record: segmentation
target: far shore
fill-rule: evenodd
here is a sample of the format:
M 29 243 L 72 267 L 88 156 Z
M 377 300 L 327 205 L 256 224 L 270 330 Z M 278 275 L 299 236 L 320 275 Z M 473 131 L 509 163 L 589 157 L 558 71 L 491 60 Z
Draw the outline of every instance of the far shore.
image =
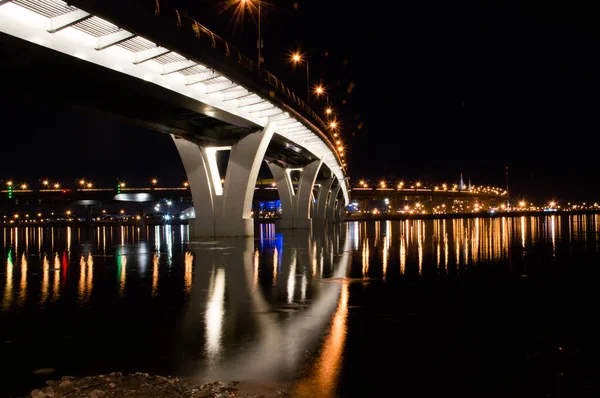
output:
M 591 215 L 600 214 L 600 209 L 596 210 L 567 210 L 545 211 L 522 211 L 500 212 L 455 213 L 445 214 L 411 214 L 401 213 L 391 214 L 387 213 L 383 214 L 379 213 L 375 214 L 370 213 L 366 214 L 352 214 L 344 216 L 344 221 L 361 221 L 384 220 L 420 220 L 443 219 L 458 219 L 495 218 L 510 217 L 533 216 L 571 215 Z

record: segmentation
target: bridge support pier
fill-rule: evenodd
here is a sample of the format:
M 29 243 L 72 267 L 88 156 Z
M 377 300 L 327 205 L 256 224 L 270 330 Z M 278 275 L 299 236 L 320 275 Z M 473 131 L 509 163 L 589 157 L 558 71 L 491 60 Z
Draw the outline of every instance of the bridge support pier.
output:
M 345 216 L 345 208 L 344 201 L 342 200 L 338 200 L 337 204 L 336 217 L 336 222 L 340 222 L 344 220 Z
M 315 226 L 322 226 L 327 224 L 326 215 L 327 203 L 328 199 L 331 194 L 331 189 L 334 181 L 333 177 L 327 180 L 322 180 L 317 182 L 320 186 L 319 192 L 312 224 Z
M 303 167 L 300 177 L 297 192 L 294 188 L 289 169 L 272 162 L 268 162 L 269 168 L 276 182 L 282 208 L 282 217 L 276 224 L 277 227 L 285 229 L 293 228 L 297 229 L 312 228 L 311 210 L 313 197 L 312 193 L 316 178 L 322 164 L 322 160 L 317 160 Z
M 224 147 L 208 146 L 203 146 L 185 139 L 171 135 L 181 157 L 187 176 L 195 212 L 195 219 L 190 220 L 190 234 L 192 238 L 204 238 L 250 236 L 254 236 L 254 220 L 251 216 L 252 200 L 259 170 L 269 143 L 274 133 L 274 126 L 270 123 L 262 130 L 247 135 L 231 146 Z M 230 150 L 224 184 L 221 183 L 221 177 L 217 166 L 216 153 L 222 150 Z
M 334 187 L 329 196 L 329 199 L 327 203 L 326 215 L 327 223 L 329 224 L 334 223 L 338 221 L 337 212 L 336 213 L 338 200 L 337 198 L 339 193 L 341 189 L 341 185 L 338 184 L 336 187 Z

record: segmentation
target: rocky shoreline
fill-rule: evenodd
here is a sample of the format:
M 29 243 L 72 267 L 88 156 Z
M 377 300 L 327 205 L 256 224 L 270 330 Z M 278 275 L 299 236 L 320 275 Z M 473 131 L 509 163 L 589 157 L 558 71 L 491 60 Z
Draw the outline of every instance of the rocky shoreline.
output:
M 254 398 L 269 398 L 289 395 L 287 391 L 276 385 L 233 381 L 218 381 L 202 384 L 192 380 L 184 380 L 171 376 L 155 376 L 140 372 L 127 375 L 124 375 L 120 372 L 114 372 L 107 375 L 101 375 L 81 377 L 64 376 L 59 380 L 48 380 L 45 387 L 33 390 L 26 398 L 149 398 L 182 398 L 220 398 L 231 397 Z

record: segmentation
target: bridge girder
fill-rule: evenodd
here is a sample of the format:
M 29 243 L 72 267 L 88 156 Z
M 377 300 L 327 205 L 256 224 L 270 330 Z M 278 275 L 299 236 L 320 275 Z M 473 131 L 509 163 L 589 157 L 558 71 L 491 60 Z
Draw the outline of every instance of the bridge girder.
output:
M 212 46 L 207 46 L 206 41 L 199 41 L 168 24 L 167 20 L 157 20 L 154 15 L 144 14 L 139 4 L 117 1 L 72 0 L 68 4 L 58 0 L 40 0 L 49 3 L 61 3 L 57 10 L 44 10 L 37 2 L 29 9 L 38 15 L 32 16 L 24 12 L 20 17 L 31 17 L 31 24 L 21 25 L 10 19 L 11 13 L 17 9 L 11 5 L 0 9 L 1 30 L 18 37 L 81 59 L 86 63 L 90 63 L 154 83 L 152 91 L 157 90 L 156 96 L 213 119 L 226 121 L 243 130 L 228 130 L 230 134 L 235 131 L 233 140 L 238 139 L 256 128 L 266 124 L 266 120 L 273 121 L 272 116 L 284 114 L 297 122 L 286 127 L 285 118 L 278 119 L 278 133 L 291 143 L 289 147 L 304 147 L 315 156 L 323 161 L 343 184 L 345 200 L 348 200 L 345 174 L 335 148 L 317 127 L 294 108 L 294 104 L 279 95 L 279 90 L 265 91 L 265 86 L 256 75 L 240 74 L 240 65 L 229 61 L 231 47 L 226 43 L 226 54 L 215 52 L 215 35 L 209 32 L 212 38 Z M 218 126 L 197 128 L 197 118 L 180 118 L 172 109 L 169 115 L 160 115 L 164 120 L 170 118 L 169 123 L 160 123 L 145 115 L 134 117 L 136 121 L 166 133 L 200 137 L 209 140 L 224 140 L 223 132 Z M 175 74 L 183 74 L 187 82 L 182 85 L 187 86 L 191 76 L 201 75 L 208 70 L 213 76 L 210 82 L 204 80 L 203 90 L 193 94 L 170 87 L 173 82 L 160 80 Z M 232 112 L 231 107 L 223 106 L 224 100 L 236 100 L 242 92 L 253 93 L 260 101 L 249 103 L 238 102 L 237 108 L 247 109 L 246 113 Z M 108 59 L 112 60 L 128 49 L 132 56 L 130 65 L 111 66 Z M 139 68 L 152 63 L 159 63 L 158 77 L 151 74 L 142 75 Z M 40 27 L 51 35 L 34 38 L 25 36 Z M 277 89 L 287 90 L 271 75 L 267 73 L 268 80 L 275 81 Z M 288 94 L 296 104 L 305 105 L 288 90 Z M 176 102 L 174 92 L 184 96 Z M 216 101 L 216 93 L 227 97 Z M 240 53 L 236 53 L 239 62 L 244 58 Z M 80 36 L 75 30 L 92 37 Z M 138 48 L 149 43 L 153 46 Z M 133 41 L 138 47 L 132 50 Z M 218 73 L 212 65 L 218 65 Z

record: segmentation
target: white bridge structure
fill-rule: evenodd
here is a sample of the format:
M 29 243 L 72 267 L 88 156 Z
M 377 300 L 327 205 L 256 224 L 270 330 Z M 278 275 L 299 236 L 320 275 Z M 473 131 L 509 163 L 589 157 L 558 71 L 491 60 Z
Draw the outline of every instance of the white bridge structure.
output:
M 349 204 L 349 185 L 347 180 L 343 148 L 335 144 L 337 133 L 274 76 L 256 64 L 196 21 L 176 10 L 161 9 L 160 2 L 127 0 L 0 0 L 0 43 L 5 61 L 18 63 L 23 51 L 43 51 L 51 56 L 37 54 L 38 70 L 69 65 L 65 72 L 47 76 L 41 84 L 51 84 L 54 79 L 72 79 L 71 84 L 46 95 L 62 95 L 69 90 L 74 99 L 78 96 L 77 86 L 102 81 L 105 86 L 118 80 L 118 85 L 140 88 L 116 93 L 109 98 L 102 97 L 103 93 L 95 94 L 95 102 L 121 115 L 128 115 L 158 131 L 171 135 L 185 167 L 194 204 L 195 219 L 190 220 L 191 234 L 196 237 L 251 236 L 255 233 L 251 205 L 260 166 L 266 161 L 276 181 L 282 208 L 281 228 L 306 228 L 340 221 L 343 209 Z M 150 111 L 141 117 L 135 103 L 143 103 Z M 224 171 L 219 161 L 225 152 L 228 157 Z M 173 117 L 171 111 L 176 106 L 180 113 Z

